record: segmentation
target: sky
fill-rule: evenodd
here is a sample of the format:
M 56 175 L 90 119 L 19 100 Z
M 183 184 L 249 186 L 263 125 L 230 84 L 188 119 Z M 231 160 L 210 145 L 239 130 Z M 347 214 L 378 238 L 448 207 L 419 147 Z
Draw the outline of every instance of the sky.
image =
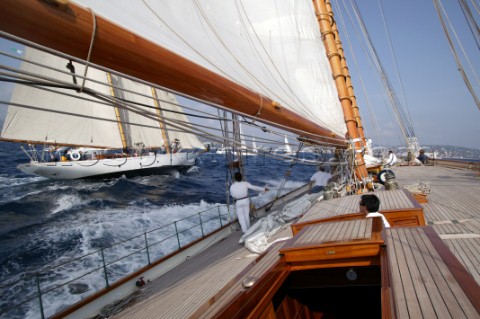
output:
M 395 90 L 395 94 L 408 114 L 416 136 L 421 145 L 451 145 L 480 149 L 480 113 L 461 76 L 441 25 L 432 0 L 381 0 L 391 44 L 395 53 L 393 57 L 379 5 L 379 0 L 356 0 L 360 11 L 378 55 Z M 361 46 L 356 32 L 345 13 L 345 6 L 350 7 L 351 0 L 332 1 L 336 10 L 339 3 L 340 11 L 335 14 L 346 56 L 360 112 L 367 137 L 371 137 L 375 145 L 404 145 L 405 143 L 377 71 L 372 67 Z M 441 0 L 457 33 L 462 38 L 465 51 L 469 53 L 469 57 L 477 76 L 480 71 L 480 51 L 466 25 L 457 1 L 451 0 Z M 13 86 L 0 82 L 0 100 L 8 100 Z M 17 45 L 0 38 L 0 49 L 10 51 Z M 472 76 L 470 80 L 480 96 L 480 81 Z M 0 116 L 5 107 L 0 105 Z M 471 71 L 467 70 L 467 74 L 472 75 Z
M 381 2 L 391 44 L 395 53 L 395 60 L 392 55 L 378 0 L 362 0 L 357 3 L 373 43 L 397 96 L 410 118 L 415 134 L 421 145 L 442 144 L 480 149 L 480 113 L 459 72 L 435 8 L 433 0 L 385 0 Z M 343 5 L 340 5 L 341 14 L 335 14 L 344 48 L 363 123 L 366 129 L 366 135 L 372 137 L 375 144 L 398 145 L 404 144 L 401 132 L 376 71 L 367 60 L 353 27 L 348 22 Z M 458 36 L 463 39 L 462 44 L 475 70 L 477 78 L 473 77 L 470 71 L 466 70 L 471 76 L 470 80 L 480 97 L 480 83 L 478 79 L 480 71 L 480 52 L 466 24 L 457 1 L 451 0 L 441 0 Z M 363 82 L 369 95 L 364 94 L 362 86 Z M 480 21 L 477 12 L 476 21 Z M 340 3 L 351 3 L 346 0 Z M 366 102 L 368 97 L 371 106 Z M 345 24 L 341 24 L 342 16 Z M 376 120 L 372 120 L 371 112 Z

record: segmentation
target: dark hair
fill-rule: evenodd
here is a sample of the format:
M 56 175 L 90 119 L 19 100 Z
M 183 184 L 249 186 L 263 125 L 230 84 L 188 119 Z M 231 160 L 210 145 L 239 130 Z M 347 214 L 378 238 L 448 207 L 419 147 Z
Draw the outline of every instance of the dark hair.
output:
M 366 207 L 368 212 L 377 212 L 379 209 L 380 205 L 380 201 L 376 195 L 370 194 L 366 194 L 368 195 L 362 195 L 361 198 L 360 205 Z
M 235 181 L 239 182 L 242 181 L 243 176 L 242 175 L 240 172 L 236 172 L 234 175 L 234 177 Z

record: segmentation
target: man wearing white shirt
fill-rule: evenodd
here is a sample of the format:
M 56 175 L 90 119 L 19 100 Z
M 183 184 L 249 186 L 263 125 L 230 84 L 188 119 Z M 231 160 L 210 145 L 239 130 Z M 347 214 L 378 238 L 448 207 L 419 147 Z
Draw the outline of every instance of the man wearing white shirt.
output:
M 249 215 L 250 211 L 250 200 L 248 196 L 248 189 L 250 189 L 261 192 L 262 191 L 268 191 L 268 188 L 264 188 L 252 185 L 246 181 L 242 181 L 243 177 L 241 173 L 239 172 L 234 174 L 235 182 L 231 185 L 230 190 L 230 194 L 235 200 L 235 208 L 240 225 L 243 233 L 245 233 L 250 227 L 250 219 Z
M 324 190 L 326 186 L 331 179 L 333 175 L 324 171 L 326 170 L 322 167 L 320 167 L 316 173 L 314 173 L 310 179 L 310 186 L 311 188 L 310 193 L 317 193 Z
M 389 151 L 389 157 L 387 161 L 386 165 L 392 166 L 398 161 L 396 155 L 391 151 Z
M 390 228 L 390 224 L 384 216 L 384 215 L 378 212 L 380 205 L 380 201 L 376 195 L 371 194 L 361 195 L 360 206 L 360 212 L 365 213 L 367 218 L 376 217 L 381 217 L 385 228 Z

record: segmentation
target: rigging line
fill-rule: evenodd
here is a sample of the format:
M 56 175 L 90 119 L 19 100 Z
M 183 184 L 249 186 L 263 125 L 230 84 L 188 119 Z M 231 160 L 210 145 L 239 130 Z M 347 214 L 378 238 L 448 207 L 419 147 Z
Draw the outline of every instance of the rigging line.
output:
M 440 6 L 445 14 L 443 6 L 439 0 L 433 0 L 439 18 L 445 34 L 448 42 L 450 46 L 452 53 L 453 54 L 458 68 L 466 85 L 472 96 L 476 104 L 478 109 L 480 110 L 480 101 L 477 96 L 465 72 L 459 59 L 455 49 L 451 38 L 448 32 L 448 30 L 442 15 L 440 11 Z
M 61 83 L 61 84 L 65 83 L 67 88 L 74 90 L 78 90 L 78 86 L 73 85 L 69 82 L 61 81 L 57 79 L 39 75 L 40 74 L 34 74 L 24 71 L 18 70 L 5 66 L 5 69 L 22 74 L 26 74 L 34 78 L 40 78 L 50 82 L 57 83 Z M 70 77 L 70 73 L 62 70 L 51 67 L 46 66 L 36 63 L 39 66 L 47 68 L 57 72 L 65 74 Z M 130 92 L 137 95 L 142 95 L 140 93 L 125 89 L 118 86 L 114 86 L 118 89 L 123 91 Z M 108 84 L 92 79 L 88 80 L 105 86 Z M 330 140 L 335 141 L 339 141 L 339 145 L 343 145 L 343 141 L 339 139 L 330 138 Z M 184 107 L 182 108 L 193 110 L 193 108 L 178 104 L 175 104 Z M 211 113 L 203 112 L 195 109 L 196 112 L 205 114 L 209 114 Z M 270 121 L 262 121 L 260 122 L 270 124 Z M 15 78 L 21 78 L 23 76 L 16 75 Z M 166 103 L 174 104 L 169 101 L 165 101 Z M 248 118 L 251 118 L 251 116 L 243 115 Z M 153 98 L 150 96 L 146 96 L 150 99 Z M 8 74 L 6 76 L 12 76 L 14 75 Z M 28 77 L 23 77 L 24 78 L 31 79 Z M 191 113 L 189 113 L 183 113 L 187 115 Z M 164 100 L 159 99 L 160 101 L 164 101 Z M 96 101 L 92 102 L 101 103 Z M 280 126 L 284 128 L 286 126 Z M 92 92 L 94 90 L 89 90 Z M 100 92 L 96 94 L 101 94 Z M 213 107 L 217 107 L 212 105 L 211 105 Z M 144 84 L 143 82 L 140 83 Z
M 392 55 L 394 64 L 395 72 L 397 76 L 398 81 L 400 85 L 401 93 L 403 97 L 405 104 L 404 106 L 407 114 L 408 120 L 412 124 L 412 120 L 408 106 L 407 94 L 406 96 L 405 91 L 402 79 L 399 72 L 397 59 L 393 46 L 387 22 L 386 22 L 384 10 L 382 5 L 381 0 L 378 0 L 378 5 L 380 9 L 382 20 L 389 45 L 390 51 Z M 416 136 L 415 135 L 412 127 L 412 132 L 414 136 Z
M 129 75 L 92 63 L 89 64 L 93 66 L 97 69 L 106 72 L 120 76 L 124 78 L 156 88 L 188 99 L 194 101 L 219 109 L 226 110 L 230 112 L 232 111 L 228 109 L 225 106 L 217 104 L 213 102 L 207 101 L 202 100 L 193 96 L 188 95 L 184 93 L 175 91 L 166 87 L 139 79 Z M 0 29 L 0 36 L 4 38 L 24 45 L 33 48 L 64 58 L 68 60 L 72 60 L 84 66 L 84 60 L 78 58 L 52 49 L 18 37 L 5 32 Z M 263 123 L 276 124 L 266 120 L 262 120 Z M 9 56 L 13 58 L 21 60 L 18 56 Z M 246 114 L 240 114 L 250 118 L 253 116 Z M 307 132 L 296 129 L 293 129 L 299 132 L 307 133 Z M 0 50 L 0 54 L 3 54 Z
M 399 106 L 400 104 L 394 93 L 394 90 L 389 80 L 381 62 L 379 58 L 376 50 L 372 42 L 366 27 L 355 0 L 353 0 L 352 5 L 355 15 L 362 31 L 367 44 L 370 51 L 370 56 L 371 60 L 377 68 L 377 72 L 381 75 L 382 82 L 386 91 L 387 95 L 390 100 L 395 115 L 398 123 L 403 133 L 406 142 L 408 142 L 408 137 L 413 136 L 412 132 L 408 129 L 412 128 L 406 120 L 401 108 Z
M 102 93 L 96 92 L 93 90 L 89 89 L 88 92 L 84 91 L 85 95 L 87 92 L 91 96 L 97 97 L 97 100 L 88 99 L 84 97 L 81 97 L 77 95 L 69 94 L 65 92 L 61 92 L 53 90 L 49 90 L 44 87 L 33 86 L 36 88 L 46 90 L 53 93 L 69 96 L 73 98 L 80 99 L 87 101 L 93 102 L 94 103 L 98 103 L 106 105 L 112 105 L 112 100 L 118 99 L 118 97 L 112 97 L 109 95 L 103 95 Z M 76 91 L 78 87 L 73 85 L 69 82 L 56 81 L 59 83 L 68 83 L 68 85 L 56 85 L 49 82 L 43 83 L 45 82 L 24 82 L 27 83 L 33 84 L 32 85 L 36 83 L 41 84 L 44 86 L 59 87 L 63 87 L 67 89 L 75 90 Z M 98 96 L 104 96 L 108 97 L 108 102 L 103 102 L 98 100 Z M 137 102 L 129 102 L 132 104 L 142 105 L 141 103 Z M 120 102 L 128 103 L 128 100 L 122 99 Z M 17 78 L 23 78 L 19 75 L 16 75 Z M 181 107 L 186 107 L 179 104 L 176 104 Z M 131 91 L 132 93 L 139 94 L 139 93 Z M 182 113 L 186 115 L 189 115 L 189 113 Z M 166 103 L 174 104 L 168 101 Z M 30 77 L 23 77 L 28 79 Z M 147 107 L 151 106 L 145 105 Z M 281 133 L 276 133 L 279 135 Z M 207 114 L 209 113 L 204 112 Z
M 124 103 L 120 105 L 112 101 L 114 98 L 108 95 L 106 97 L 89 89 L 83 91 L 83 93 L 98 98 L 95 100 L 89 99 L 75 95 L 57 91 L 46 88 L 43 86 L 38 86 L 33 83 L 29 83 L 31 87 L 53 93 L 71 97 L 77 99 L 99 103 L 109 106 L 116 104 L 119 108 L 136 113 L 143 116 L 156 121 L 159 119 L 152 113 L 146 112 L 140 109 L 136 108 L 132 109 L 132 107 L 129 103 L 124 101 Z M 72 116 L 77 116 L 86 117 L 92 119 L 101 120 L 103 121 L 107 119 L 98 117 L 85 115 L 85 116 L 75 113 L 63 111 L 62 114 Z M 122 121 L 122 123 L 130 125 L 148 128 L 158 129 L 158 127 L 145 124 L 138 124 L 138 123 Z M 183 125 L 193 125 L 191 123 L 166 117 L 163 117 L 164 120 Z M 184 130 L 180 126 L 169 124 L 171 126 L 175 128 L 181 132 L 185 131 L 187 133 L 195 134 L 195 130 L 189 131 Z M 39 111 L 44 110 L 47 114 L 49 111 L 45 111 L 46 109 L 40 108 Z M 55 113 L 55 110 L 50 110 L 50 112 Z M 15 103 L 10 103 L 11 105 L 15 105 L 18 107 Z M 5 103 L 7 106 L 8 104 L 6 101 Z M 100 102 L 102 101 L 108 101 L 106 102 Z M 116 120 L 113 122 L 117 122 Z M 202 132 L 201 130 L 198 131 Z
M 358 39 L 360 39 L 360 44 L 364 53 L 369 59 L 371 62 L 374 69 L 376 68 L 376 72 L 380 74 L 380 78 L 382 78 L 381 72 L 379 72 L 379 68 L 377 64 L 377 63 L 373 57 L 374 53 L 371 50 L 371 46 L 372 45 L 368 46 L 368 40 L 364 33 L 363 34 L 363 41 L 362 38 L 361 33 L 356 26 L 360 24 L 360 23 L 354 21 L 354 19 L 344 3 L 345 9 L 345 10 L 349 18 L 351 24 L 354 30 L 357 35 Z M 399 123 L 399 121 L 398 114 L 394 112 L 394 107 L 391 108 L 387 107 L 385 109 L 397 119 L 397 123 Z M 400 126 L 401 131 L 405 135 L 404 127 Z M 353 7 L 352 3 L 351 6 Z M 385 91 L 385 86 L 384 89 Z M 386 103 L 385 106 L 387 105 Z
M 194 0 L 193 2 L 199 13 L 203 18 L 203 20 L 210 29 L 212 33 L 216 37 L 219 42 L 234 60 L 237 64 L 239 66 L 243 69 L 245 73 L 253 82 L 257 84 L 257 86 L 268 92 L 273 96 L 275 96 L 279 100 L 283 100 L 276 95 L 270 88 L 262 83 L 236 56 L 215 30 L 204 11 L 201 7 L 198 1 Z M 240 83 L 236 79 L 235 82 Z M 240 85 L 244 86 L 241 82 Z
M 43 90 L 54 93 L 70 97 L 75 99 L 79 99 L 95 103 L 99 103 L 110 106 L 116 102 L 111 102 L 117 98 L 107 95 L 108 99 L 101 98 L 101 95 L 92 91 L 84 91 L 84 93 L 97 98 L 95 100 L 64 92 L 60 92 L 46 88 L 45 86 L 56 87 L 56 88 L 60 87 L 75 90 L 72 86 L 63 86 L 51 84 L 39 86 L 35 85 L 43 83 L 37 82 L 38 83 L 23 81 L 24 82 L 17 81 L 17 83 L 22 84 L 28 84 L 37 89 Z M 191 129 L 194 125 L 193 123 L 173 119 L 168 117 L 162 117 L 167 121 L 171 121 L 175 123 L 190 126 Z M 279 142 L 274 140 L 264 139 L 260 139 L 261 142 L 274 143 L 282 144 Z M 194 124 L 202 128 L 207 128 L 213 130 L 219 130 L 211 127 L 198 124 Z M 121 103 L 120 107 L 127 110 L 131 110 L 125 105 Z M 91 118 L 102 120 L 104 119 L 102 118 L 91 116 Z M 122 102 L 129 103 L 128 100 L 122 99 L 121 98 Z M 142 104 L 137 102 L 129 102 L 132 104 Z M 150 113 L 146 113 L 146 116 L 150 117 Z M 123 122 L 121 123 L 129 124 L 131 122 Z M 195 132 L 196 135 L 197 133 L 194 129 L 190 132 Z M 202 132 L 206 134 L 210 135 L 210 133 Z M 243 136 L 253 137 L 249 135 L 245 135 Z M 77 114 L 76 112 L 71 114 Z M 139 111 L 142 112 L 142 110 Z
M 340 17 L 340 20 L 343 26 L 345 34 L 349 48 L 350 53 L 354 63 L 355 69 L 358 75 L 358 79 L 362 88 L 363 93 L 365 97 L 367 107 L 370 117 L 371 122 L 378 139 L 382 142 L 383 140 L 383 136 L 380 132 L 377 122 L 376 116 L 373 110 L 372 104 L 370 100 L 370 97 L 366 89 L 364 80 L 362 75 L 359 69 L 358 63 L 355 52 L 354 52 L 351 39 L 347 31 L 346 23 L 344 17 L 340 8 L 339 2 L 334 2 L 337 7 L 337 11 Z M 347 11 L 347 7 L 343 1 L 342 3 L 344 7 L 345 11 Z
M 257 40 L 261 48 L 264 52 L 280 79 L 283 83 L 287 89 L 297 101 L 297 102 L 306 107 L 304 103 L 301 100 L 291 88 L 291 87 L 285 79 L 277 67 L 268 51 L 266 49 L 256 31 L 251 21 L 250 20 L 242 1 L 243 0 L 239 0 L 235 2 L 237 10 L 239 13 L 239 17 L 245 30 L 247 30 L 248 30 L 240 12 L 242 11 L 248 24 L 251 28 L 252 32 L 254 36 Z M 270 69 L 262 58 L 260 58 L 260 52 L 257 50 L 253 40 L 249 40 L 252 46 L 258 54 L 259 59 L 268 71 Z M 281 87 L 283 86 L 279 83 L 273 73 L 270 72 L 275 82 Z M 247 31 L 248 38 L 250 38 L 250 33 Z M 286 93 L 285 89 L 282 88 L 282 91 Z M 239 9 L 239 2 L 242 10 Z
M 477 45 L 477 48 L 480 49 L 479 39 L 480 35 L 480 30 L 478 25 L 477 24 L 467 3 L 466 0 L 458 0 L 458 1 L 468 25 L 471 33 L 474 38 Z
M 163 20 L 160 16 L 147 2 L 147 0 L 142 0 L 142 1 L 147 8 L 162 24 L 166 26 L 169 30 L 173 34 L 187 46 L 200 57 L 214 68 L 219 74 L 223 74 L 226 78 L 230 78 L 223 70 L 219 68 L 211 61 L 193 46 L 186 40 L 173 28 L 168 25 L 165 20 Z
M 220 109 L 252 119 L 255 118 L 251 115 L 240 112 L 233 112 L 221 105 L 206 101 L 203 101 L 197 98 L 173 91 L 155 84 L 140 80 L 127 75 L 122 74 L 112 70 L 95 65 L 97 69 L 124 77 L 133 81 L 139 83 L 154 87 L 186 98 L 215 108 Z M 343 146 L 345 141 L 338 138 L 326 137 L 322 137 L 316 134 L 311 133 L 269 121 L 261 118 L 260 122 L 301 135 L 306 133 L 315 136 L 332 141 L 332 145 Z M 34 44 L 36 43 L 29 42 L 17 37 L 14 37 L 1 31 L 0 30 L 0 35 L 26 45 L 58 56 L 77 61 L 81 64 L 82 60 L 50 50 L 45 47 Z M 3 68 L 19 73 L 28 74 L 32 74 L 24 71 L 19 71 L 9 67 L 2 65 Z M 42 77 L 54 82 L 61 83 L 68 83 L 70 86 L 70 82 L 62 82 L 56 79 L 46 77 Z M 53 68 L 55 71 L 66 74 L 70 77 L 71 76 L 69 72 Z M 107 84 L 91 79 L 88 80 L 104 85 Z M 33 77 L 38 77 L 43 78 L 39 75 L 35 74 Z M 27 62 L 32 63 L 32 60 Z M 21 58 L 15 57 L 17 59 Z
M 480 10 L 479 5 L 478 6 L 475 2 L 475 0 L 471 0 L 472 6 L 474 7 L 478 14 L 480 14 Z
M 275 131 L 271 128 L 268 128 L 264 126 L 260 126 L 253 122 L 249 122 L 249 121 L 245 119 L 245 116 L 243 116 L 244 120 L 243 119 L 242 123 L 246 123 L 252 126 L 256 127 L 260 129 L 264 132 L 266 133 L 270 133 L 274 135 L 281 136 L 283 137 L 285 134 L 285 132 Z M 321 145 L 325 144 L 326 145 L 340 145 L 336 143 L 330 143 L 318 140 L 313 139 L 312 137 L 311 140 L 315 140 L 315 142 L 320 144 Z M 299 134 L 301 137 L 301 134 L 296 133 L 288 131 L 288 132 L 294 134 L 298 134 L 296 135 L 289 135 L 289 137 L 291 137 L 298 141 L 299 137 Z M 342 139 L 338 139 L 330 138 L 330 140 L 340 142 L 344 141 Z
M 93 23 L 93 27 L 90 45 L 87 56 L 86 65 L 85 63 L 84 77 L 80 90 L 80 92 L 82 92 L 84 88 L 85 83 L 85 79 L 90 62 L 91 54 L 93 50 L 94 42 L 97 31 L 97 23 L 96 16 L 94 12 L 91 8 L 88 8 L 92 15 Z
M 478 77 L 474 67 L 473 67 L 471 62 L 468 56 L 454 27 L 445 10 L 442 5 L 442 9 L 447 20 L 458 44 L 469 66 L 472 73 L 476 80 L 477 84 L 480 84 L 480 81 Z M 478 48 L 478 43 L 476 38 L 472 31 L 470 23 L 466 23 L 468 24 L 473 36 L 474 37 Z M 464 9 L 462 5 L 460 5 L 463 13 L 464 13 L 465 19 L 469 22 L 466 16 L 465 15 Z
M 42 89 L 49 92 L 74 98 L 95 103 L 99 103 L 105 105 L 112 105 L 112 102 L 102 102 L 97 99 L 90 99 L 76 95 L 58 91 L 52 90 L 47 89 L 47 87 L 63 89 L 67 89 L 77 91 L 78 89 L 71 85 L 52 84 L 39 81 L 16 80 L 2 77 L 3 72 L 0 72 L 0 81 L 14 83 L 22 85 L 30 86 L 34 87 L 38 89 Z M 167 109 L 161 109 L 168 113 L 172 113 L 195 117 L 206 119 L 218 119 L 215 117 L 209 117 L 183 112 Z M 153 106 L 152 106 L 138 102 L 130 101 L 126 99 L 115 97 L 113 98 L 122 102 L 138 105 L 143 107 L 153 109 L 157 109 Z M 83 93 L 92 96 L 96 96 L 101 93 L 93 93 L 96 92 L 87 88 Z M 184 107 L 179 104 L 171 103 L 165 100 L 159 100 L 161 101 L 182 107 Z
M 16 73 L 29 75 L 33 78 L 37 78 L 44 79 L 50 81 L 54 83 L 68 83 L 65 85 L 57 85 L 56 87 L 60 88 L 71 89 L 78 91 L 80 87 L 77 85 L 73 86 L 68 82 L 63 81 L 53 78 L 25 71 L 12 68 L 5 65 L 0 65 L 4 69 Z M 123 88 L 123 87 L 111 85 L 107 83 L 92 78 L 77 76 L 83 78 L 84 80 L 87 79 L 91 82 L 99 84 L 108 87 L 112 87 L 118 90 L 131 93 L 140 96 L 150 99 L 153 99 L 153 97 L 148 95 L 137 92 Z M 19 60 L 59 73 L 71 76 L 70 73 L 61 69 L 56 68 L 32 61 L 20 58 Z M 201 113 L 211 115 L 211 114 L 200 110 L 194 109 L 190 107 L 181 105 L 167 100 L 161 99 L 156 100 L 167 103 L 171 105 L 181 106 L 182 107 L 189 110 L 194 110 L 198 113 Z M 184 113 L 185 115 L 189 115 L 197 117 L 201 117 L 194 114 L 188 113 Z M 153 106 L 143 105 L 144 107 L 154 108 Z M 216 117 L 209 118 L 205 117 L 207 119 L 216 119 Z M 14 78 L 19 76 L 9 75 Z M 168 110 L 168 111 L 175 112 L 175 111 Z M 48 85 L 47 83 L 42 85 Z M 53 87 L 55 85 L 49 85 Z

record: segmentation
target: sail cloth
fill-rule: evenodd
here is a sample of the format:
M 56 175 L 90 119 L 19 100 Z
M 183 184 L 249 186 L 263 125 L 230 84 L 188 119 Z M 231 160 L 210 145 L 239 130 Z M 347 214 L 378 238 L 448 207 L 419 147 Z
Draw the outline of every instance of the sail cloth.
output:
M 42 143 L 58 143 L 86 145 L 108 146 L 122 148 L 122 142 L 118 132 L 118 127 L 115 117 L 114 109 L 110 106 L 67 96 L 66 94 L 92 99 L 92 97 L 84 94 L 77 93 L 73 90 L 61 89 L 56 89 L 52 92 L 24 85 L 16 85 L 11 98 L 12 105 L 9 105 L 1 135 L 2 139 L 28 141 Z M 34 49 L 26 48 L 24 58 L 28 61 L 33 61 L 54 68 L 69 71 L 65 67 L 68 61 Z M 21 68 L 22 70 L 69 83 L 72 83 L 72 76 L 23 61 Z M 105 94 L 110 95 L 108 86 L 86 80 L 86 86 Z M 107 79 L 105 72 L 89 68 L 88 77 L 93 77 L 104 83 Z M 83 66 L 76 64 L 76 74 L 84 74 Z M 14 104 L 33 106 L 43 110 L 20 107 Z M 106 120 L 95 120 L 91 118 L 98 118 Z
M 273 236 L 285 228 L 290 226 L 290 223 L 308 211 L 315 202 L 323 199 L 323 195 L 313 194 L 307 194 L 285 205 L 281 210 L 273 212 L 257 221 L 240 239 L 239 243 L 245 243 L 245 247 L 253 253 L 261 254 L 274 243 L 279 240 L 284 240 L 289 238 L 281 238 L 276 240 L 272 240 Z
M 16 84 L 2 129 L 1 140 L 27 141 L 34 143 L 51 143 L 110 148 L 124 148 L 114 107 L 110 104 L 100 103 L 91 95 L 61 88 L 51 88 L 47 90 L 25 85 Z M 162 133 L 160 117 L 157 112 L 151 87 L 112 74 L 109 81 L 106 72 L 90 67 L 86 77 L 99 82 L 87 80 L 84 88 L 93 90 L 108 97 L 113 93 L 115 97 L 129 102 L 128 108 L 122 107 L 117 108 L 122 127 L 128 147 L 160 148 L 165 142 L 164 137 L 169 139 L 168 143 L 177 137 L 184 148 L 203 148 L 203 145 L 195 135 L 182 132 Z M 25 60 L 20 70 L 67 83 L 72 83 L 72 75 L 59 72 L 53 69 L 65 71 L 68 60 L 30 48 L 25 48 Z M 188 118 L 184 115 L 174 95 L 160 90 L 156 90 L 159 105 L 163 112 L 164 117 L 188 124 Z M 74 62 L 76 75 L 84 75 L 84 66 Z M 165 129 L 175 128 L 167 124 Z M 33 64 L 26 61 L 34 61 L 40 65 Z M 77 77 L 77 83 L 81 83 L 82 79 Z M 34 109 L 23 106 L 34 106 Z M 48 70 L 44 66 L 54 68 Z M 126 106 L 119 102 L 118 106 Z M 171 114 L 168 110 L 177 112 Z
M 311 0 L 290 0 L 286 1 L 262 0 L 225 1 L 221 0 L 185 0 L 180 3 L 176 0 L 153 1 L 149 0 L 117 0 L 113 1 L 73 0 L 78 4 L 91 9 L 115 23 L 185 58 L 226 78 L 276 101 L 282 106 L 331 130 L 342 137 L 346 134 L 346 127 L 329 65 Z

